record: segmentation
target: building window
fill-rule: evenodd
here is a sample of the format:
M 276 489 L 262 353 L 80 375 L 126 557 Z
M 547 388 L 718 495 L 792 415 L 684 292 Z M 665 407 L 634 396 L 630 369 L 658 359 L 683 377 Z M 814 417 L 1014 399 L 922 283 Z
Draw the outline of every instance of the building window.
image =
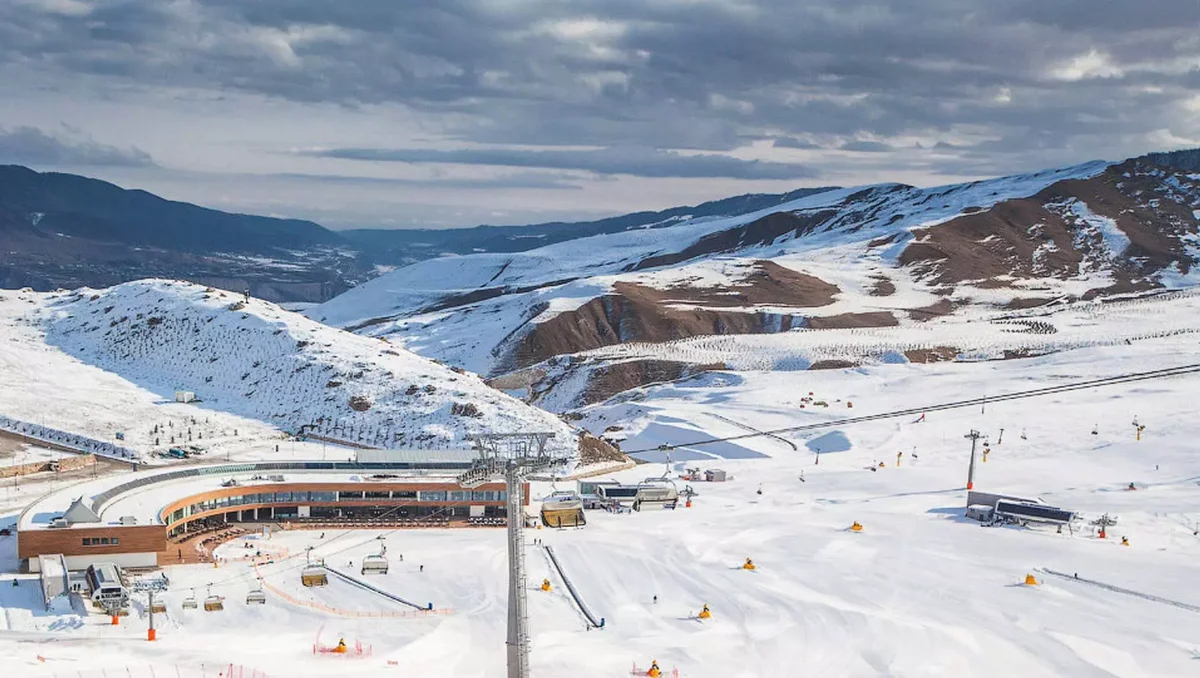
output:
M 119 545 L 119 541 L 117 537 L 112 537 L 111 540 L 110 544 L 113 545 Z
M 445 502 L 447 499 L 447 491 L 420 491 L 420 501 L 427 502 Z
M 469 493 L 465 493 L 464 491 L 450 491 L 449 494 L 450 501 L 455 502 L 461 502 L 465 501 L 469 499 Z M 463 496 L 466 494 L 468 496 Z

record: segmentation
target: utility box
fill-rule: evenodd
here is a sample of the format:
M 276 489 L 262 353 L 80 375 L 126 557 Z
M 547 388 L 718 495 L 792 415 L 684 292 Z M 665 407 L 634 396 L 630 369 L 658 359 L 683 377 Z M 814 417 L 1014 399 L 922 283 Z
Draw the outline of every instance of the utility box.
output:
M 967 507 L 966 512 L 966 518 L 982 522 L 992 522 L 994 515 L 994 510 L 992 506 L 984 504 L 976 504 Z
M 705 471 L 705 480 L 708 482 L 725 482 L 727 479 L 727 475 L 725 471 L 720 469 L 710 469 Z
M 179 403 L 190 403 L 196 400 L 196 396 L 194 392 L 186 391 L 175 391 L 175 401 Z

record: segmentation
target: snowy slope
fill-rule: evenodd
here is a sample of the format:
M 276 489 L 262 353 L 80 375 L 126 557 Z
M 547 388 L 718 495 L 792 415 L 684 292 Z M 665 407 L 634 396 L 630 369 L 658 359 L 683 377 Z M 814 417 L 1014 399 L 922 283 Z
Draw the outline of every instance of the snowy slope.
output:
M 575 447 L 571 429 L 557 419 L 488 387 L 474 374 L 454 371 L 380 340 L 357 336 L 319 324 L 267 302 L 190 284 L 168 281 L 138 281 L 103 290 L 83 290 L 55 297 L 33 313 L 45 329 L 47 342 L 86 362 L 170 398 L 174 390 L 193 390 L 208 408 L 257 419 L 296 433 L 302 429 L 349 442 L 391 448 L 467 447 L 466 435 L 478 431 L 546 430 L 556 432 L 556 445 L 565 450 Z
M 985 208 L 1007 198 L 1030 195 L 1057 181 L 1094 176 L 1109 164 L 1096 162 L 1072 167 L 987 181 L 919 189 L 898 184 L 892 184 L 831 190 L 737 217 L 698 219 L 667 228 L 610 234 L 574 240 L 518 254 L 482 254 L 430 260 L 399 269 L 353 289 L 307 312 L 309 316 L 339 327 L 354 326 L 376 319 L 420 310 L 449 295 L 466 293 L 484 288 L 521 288 L 545 286 L 561 281 L 619 273 L 655 255 L 682 250 L 703 237 L 749 223 L 778 212 L 808 214 L 848 208 L 845 221 L 830 225 L 827 234 L 787 243 L 789 252 L 824 247 L 847 240 L 845 230 L 852 229 L 854 241 L 885 227 L 889 232 L 926 227 L 956 216 L 966 207 Z
M 1198 384 L 1195 376 L 933 413 L 923 422 L 887 420 L 836 429 L 848 444 L 813 455 L 820 434 L 791 438 L 798 451 L 777 439 L 761 438 L 677 451 L 671 475 L 691 466 L 726 469 L 734 478 L 724 483 L 675 482 L 696 489 L 692 508 L 616 515 L 590 510 L 584 529 L 526 531 L 532 675 L 616 678 L 653 661 L 685 678 L 828 676 L 953 676 L 965 678 L 1181 678 L 1194 675 L 1200 655 L 1200 614 L 1185 607 L 1089 584 L 1094 581 L 1195 607 L 1200 594 L 1191 584 L 1200 550 L 1199 460 L 1193 450 L 1200 423 L 1192 414 Z M 269 594 L 265 606 L 243 604 L 245 593 L 260 585 L 245 562 L 168 567 L 167 615 L 157 617 L 158 641 L 147 644 L 140 601 L 118 627 L 102 616 L 39 613 L 35 576 L 5 573 L 0 595 L 0 657 L 21 676 L 176 676 L 211 676 L 230 663 L 263 669 L 271 676 L 395 675 L 499 678 L 505 675 L 506 574 L 503 530 L 278 531 L 267 544 L 292 555 L 261 569 L 267 584 L 293 596 L 356 612 L 394 610 L 389 600 L 335 581 L 323 589 L 304 589 L 297 579 L 306 548 L 338 567 L 352 567 L 386 541 L 391 572 L 369 579 L 373 586 L 455 612 L 422 620 L 326 616 Z M 629 449 L 837 418 L 849 400 L 860 415 L 1198 361 L 1192 337 L 1168 337 L 1129 346 L 1092 347 L 1021 362 L 890 366 L 812 373 L 749 373 L 656 388 L 641 401 L 591 408 L 587 423 L 626 423 Z M 1040 526 L 983 528 L 963 517 L 970 429 L 986 435 L 992 451 L 974 481 L 980 489 L 1033 497 L 1083 513 L 1074 534 Z M 550 544 L 579 592 L 607 626 L 589 632 L 533 539 Z M 314 657 L 312 643 L 334 645 L 339 637 L 373 647 L 372 657 Z M 225 595 L 225 611 L 182 610 L 180 602 L 189 595 L 203 596 Z M 1106 540 L 1098 539 L 1088 522 L 1106 512 L 1120 517 Z M 798 408 L 807 392 L 843 405 L 840 412 Z M 617 475 L 630 483 L 666 470 L 657 463 Z M 10 542 L 0 541 L 0 569 L 14 565 Z M 714 616 L 703 624 L 692 617 L 706 603 Z M 565 485 L 534 484 L 535 498 Z M 1146 428 L 1139 442 L 1130 423 L 1136 417 Z M 740 569 L 747 556 L 758 565 L 754 573 Z M 240 555 L 237 541 L 217 553 Z M 866 527 L 860 534 L 846 529 L 856 520 Z M 1026 573 L 1043 583 L 1024 587 Z M 1046 569 L 1081 577 L 1057 578 Z

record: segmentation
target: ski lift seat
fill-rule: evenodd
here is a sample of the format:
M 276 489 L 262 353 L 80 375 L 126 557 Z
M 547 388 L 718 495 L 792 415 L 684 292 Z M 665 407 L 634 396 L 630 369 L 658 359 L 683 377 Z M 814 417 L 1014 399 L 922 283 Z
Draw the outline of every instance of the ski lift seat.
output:
M 194 596 L 189 596 L 182 601 L 181 607 L 184 609 L 195 609 L 198 607 L 197 602 Z
M 301 572 L 301 582 L 305 587 L 324 586 L 328 585 L 328 579 L 324 567 L 320 566 L 307 566 Z
M 381 555 L 369 555 L 363 558 L 360 573 L 364 575 L 369 574 L 387 574 L 389 567 L 388 561 L 385 556 Z
M 260 589 L 254 589 L 249 592 L 246 597 L 246 604 L 265 604 L 266 600 L 265 593 Z
M 204 611 L 221 611 L 224 609 L 223 600 L 220 596 L 214 595 L 209 595 L 204 602 Z

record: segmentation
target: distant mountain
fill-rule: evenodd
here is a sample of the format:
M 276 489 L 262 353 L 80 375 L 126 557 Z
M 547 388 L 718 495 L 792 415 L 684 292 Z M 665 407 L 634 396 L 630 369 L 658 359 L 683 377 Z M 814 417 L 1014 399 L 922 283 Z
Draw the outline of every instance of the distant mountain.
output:
M 512 253 L 526 251 L 552 244 L 581 238 L 636 229 L 663 228 L 685 221 L 710 217 L 735 216 L 760 210 L 833 189 L 829 187 L 805 188 L 781 194 L 747 194 L 690 206 L 678 207 L 656 212 L 643 211 L 589 222 L 555 222 L 518 226 L 496 226 L 486 225 L 463 229 L 422 229 L 400 230 L 362 229 L 341 231 L 342 236 L 370 251 L 377 262 L 393 265 L 406 265 L 444 254 L 468 254 L 480 252 Z
M 376 265 L 401 266 L 444 255 L 480 252 L 518 252 L 577 238 L 632 229 L 661 228 L 688 219 L 741 214 L 828 189 L 803 189 L 780 195 L 753 194 L 658 212 L 641 212 L 592 222 L 480 227 L 443 230 L 388 230 L 368 229 L 334 232 L 310 221 L 229 213 L 165 199 L 141 190 L 128 190 L 101 180 L 55 172 L 38 172 L 22 166 L 0 165 L 0 288 L 31 287 L 41 291 L 82 286 L 103 287 L 143 278 L 176 278 L 239 291 L 249 289 L 254 296 L 277 302 L 323 302 L 376 274 Z
M 0 261 L 0 287 L 66 288 L 109 285 L 144 277 L 172 277 L 237 289 L 250 289 L 254 295 L 277 301 L 322 301 L 369 277 L 366 263 L 359 260 L 356 249 L 339 235 L 312 222 L 228 213 L 164 199 L 141 190 L 128 190 L 103 181 L 70 174 L 39 172 L 20 166 L 4 165 L 0 167 L 0 249 L 6 254 Z
M 658 228 L 610 232 L 517 253 L 482 253 L 416 264 L 388 273 L 305 312 L 314 319 L 406 346 L 423 355 L 493 377 L 504 389 L 525 389 L 532 402 L 559 412 L 653 381 L 673 379 L 707 367 L 748 363 L 752 356 L 781 355 L 775 362 L 755 363 L 754 369 L 805 369 L 811 366 L 848 366 L 867 360 L 924 361 L 965 356 L 1016 357 L 1047 349 L 1045 342 L 1013 341 L 1011 335 L 1059 333 L 1048 321 L 1001 327 L 986 337 L 964 328 L 955 343 L 927 343 L 929 323 L 968 323 L 1101 299 L 1151 295 L 1200 283 L 1200 151 L 1148 155 L 1118 163 L 1100 162 L 969 183 L 926 188 L 888 184 L 824 191 L 726 218 L 680 218 Z M 763 339 L 750 335 L 779 335 L 780 352 L 769 353 Z

